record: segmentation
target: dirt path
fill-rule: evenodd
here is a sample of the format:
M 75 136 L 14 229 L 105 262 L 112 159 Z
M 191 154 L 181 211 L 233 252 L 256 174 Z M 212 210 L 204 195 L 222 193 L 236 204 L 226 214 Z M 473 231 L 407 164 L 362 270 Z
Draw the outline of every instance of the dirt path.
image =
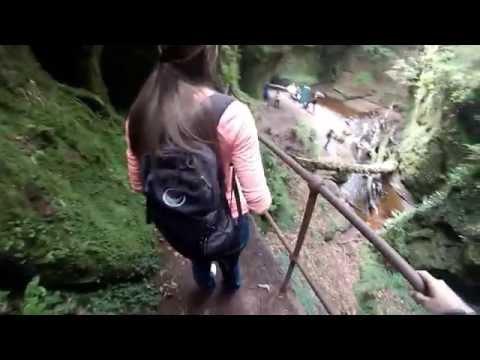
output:
M 359 281 L 361 264 L 360 250 L 367 240 L 355 229 L 330 205 L 320 197 L 318 201 L 301 255 L 301 259 L 306 269 L 328 302 L 334 306 L 337 313 L 355 315 L 359 308 L 353 287 Z M 292 142 L 299 141 L 290 135 L 290 129 L 295 128 L 300 121 L 305 121 L 316 131 L 320 157 L 327 157 L 345 162 L 355 162 L 352 150 L 352 144 L 364 131 L 364 126 L 371 126 L 372 120 L 367 114 L 372 111 L 371 104 L 357 103 L 354 110 L 339 103 L 335 103 L 333 109 L 329 108 L 330 103 L 316 105 L 314 113 L 305 111 L 301 106 L 290 99 L 286 93 L 280 96 L 280 110 L 265 106 L 261 114 L 262 120 L 259 128 L 266 133 L 283 149 L 296 148 Z M 296 185 L 290 188 L 290 197 L 294 200 L 296 223 L 300 223 L 308 195 L 308 185 L 298 176 L 291 171 L 289 183 Z M 384 197 L 382 201 L 380 214 L 366 219 L 377 230 L 391 214 L 389 210 L 391 206 L 383 203 L 394 202 L 393 206 L 397 209 L 396 198 Z M 277 242 L 273 233 L 269 232 L 266 237 L 274 254 L 285 252 Z M 345 141 L 332 140 L 326 151 L 323 147 L 327 139 L 327 134 L 331 129 Z M 286 232 L 285 234 L 291 246 L 295 245 L 298 228 Z M 375 111 L 387 109 L 376 107 Z M 388 299 L 383 302 L 390 306 Z
M 172 251 L 164 242 L 163 246 L 166 251 L 167 265 L 157 278 L 157 282 L 164 291 L 169 291 L 166 297 L 160 304 L 157 312 L 161 315 L 302 315 L 306 313 L 297 301 L 293 293 L 289 290 L 285 296 L 279 295 L 278 290 L 283 278 L 283 274 L 279 266 L 273 257 L 264 239 L 262 239 L 254 226 L 252 226 L 251 240 L 241 257 L 241 265 L 243 284 L 242 288 L 234 295 L 224 295 L 221 288 L 221 271 L 216 274 L 217 288 L 214 293 L 208 296 L 199 291 L 192 277 L 190 262 Z M 260 284 L 270 285 L 270 291 L 257 286 Z
M 241 258 L 242 275 L 244 283 L 242 288 L 233 296 L 224 295 L 221 290 L 221 272 L 216 273 L 217 288 L 213 294 L 206 296 L 199 291 L 192 277 L 190 263 L 174 252 L 164 243 L 167 261 L 165 269 L 158 275 L 157 282 L 166 296 L 159 306 L 158 313 L 164 315 L 293 315 L 306 314 L 306 308 L 299 303 L 303 295 L 288 291 L 286 295 L 280 297 L 278 290 L 283 279 L 283 271 L 276 257 L 280 255 L 285 257 L 285 250 L 273 233 L 269 232 L 264 240 L 253 225 L 251 240 Z M 314 280 L 325 292 L 324 296 L 341 314 L 356 314 L 358 305 L 352 288 L 358 279 L 360 265 L 359 248 L 365 240 L 356 230 L 344 225 L 345 220 L 338 218 L 334 209 L 323 201 L 319 201 L 301 256 Z M 349 129 L 343 116 L 323 106 L 316 106 L 314 114 L 302 109 L 300 105 L 289 98 L 288 94 L 280 93 L 280 109 L 264 106 L 260 113 L 258 124 L 259 131 L 267 133 L 278 144 L 285 149 L 292 145 L 291 130 L 296 127 L 299 121 L 306 121 L 316 130 L 318 143 L 321 150 L 320 155 L 340 158 L 345 161 L 352 156 L 347 145 L 333 141 L 326 152 L 323 148 L 329 131 L 333 129 L 339 135 Z M 296 211 L 296 223 L 300 221 L 308 192 L 308 186 L 297 176 L 293 174 L 291 182 L 299 185 L 291 188 L 291 195 L 294 200 Z M 295 244 L 297 228 L 286 233 L 292 248 Z M 326 241 L 324 234 L 333 228 L 343 228 L 333 233 L 333 237 Z M 325 314 L 325 310 L 320 308 L 315 313 Z M 269 291 L 257 285 L 269 285 Z
M 316 131 L 316 140 L 319 151 L 318 155 L 321 157 L 328 157 L 332 159 L 340 159 L 345 162 L 350 161 L 354 161 L 349 147 L 354 138 L 353 136 L 345 136 L 345 134 L 351 135 L 353 130 L 347 123 L 344 116 L 328 108 L 331 104 L 323 105 L 310 105 L 309 111 L 305 110 L 300 104 L 292 100 L 287 93 L 282 92 L 279 94 L 280 104 L 280 109 L 275 109 L 265 105 L 260 112 L 259 131 L 269 134 L 276 143 L 286 150 L 292 145 L 291 130 L 295 128 L 300 122 L 304 122 Z M 335 140 L 330 142 L 326 151 L 324 147 L 327 142 L 327 135 L 332 129 L 338 138 L 345 138 L 346 143 L 339 143 Z M 362 113 L 350 110 L 349 115 L 355 114 L 359 115 Z M 343 105 L 344 110 L 349 110 L 347 106 Z M 271 96 L 275 96 L 273 91 Z
M 359 251 L 361 246 L 366 240 L 355 228 L 347 226 L 348 222 L 340 220 L 342 216 L 330 205 L 319 197 L 301 254 L 301 260 L 312 279 L 322 292 L 322 296 L 332 305 L 338 314 L 353 315 L 357 313 L 357 302 L 353 288 L 360 275 L 360 260 Z M 308 195 L 308 186 L 297 174 L 291 174 L 291 182 L 298 185 L 291 189 L 290 197 L 294 200 L 295 210 L 297 214 L 296 224 L 300 223 Z M 273 232 L 269 232 L 266 237 L 269 245 L 274 253 L 285 252 Z M 286 237 L 291 247 L 295 246 L 298 231 L 298 227 L 285 232 Z M 329 241 L 325 241 L 325 234 L 331 229 L 336 227 L 340 229 L 333 234 L 333 238 Z
M 319 197 L 317 204 L 302 252 L 301 257 L 309 273 L 319 288 L 323 289 L 325 299 L 336 308 L 337 312 L 343 314 L 356 314 L 358 306 L 354 291 L 354 285 L 358 280 L 360 273 L 360 262 L 359 249 L 365 240 L 356 229 L 351 228 L 346 220 L 330 205 Z M 290 146 L 295 147 L 291 142 L 296 140 L 289 136 L 290 129 L 295 128 L 300 121 L 306 121 L 316 132 L 319 151 L 319 156 L 340 160 L 344 162 L 355 162 L 350 148 L 350 144 L 357 132 L 358 123 L 352 122 L 353 126 L 348 126 L 345 116 L 322 105 L 317 105 L 314 112 L 304 110 L 301 105 L 291 100 L 287 94 L 283 93 L 280 97 L 280 110 L 265 106 L 261 114 L 262 120 L 260 126 L 260 131 L 267 131 L 274 140 L 281 148 L 286 149 Z M 308 195 L 308 185 L 298 176 L 291 171 L 290 182 L 296 186 L 290 188 L 290 196 L 294 201 L 296 217 L 296 224 L 300 223 Z M 271 251 L 277 254 L 284 252 L 272 232 L 268 232 L 267 238 Z M 332 139 L 326 151 L 324 147 L 327 140 L 327 135 L 332 129 L 336 134 L 345 138 L 343 143 Z M 298 228 L 286 232 L 287 238 L 291 246 L 295 245 Z M 348 114 L 352 116 L 361 114 L 352 110 Z M 325 240 L 327 232 L 331 238 Z M 351 132 L 347 137 L 343 134 Z M 343 110 L 350 110 L 344 106 Z

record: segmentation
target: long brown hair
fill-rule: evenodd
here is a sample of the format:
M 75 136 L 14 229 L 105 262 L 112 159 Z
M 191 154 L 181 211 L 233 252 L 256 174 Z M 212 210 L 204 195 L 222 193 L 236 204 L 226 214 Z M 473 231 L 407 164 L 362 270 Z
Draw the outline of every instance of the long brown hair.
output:
M 185 149 L 192 150 L 192 139 L 201 138 L 202 127 L 199 125 L 205 116 L 205 111 L 193 97 L 200 86 L 216 88 L 214 73 L 216 58 L 216 47 L 209 45 L 197 45 L 167 46 L 163 45 L 159 61 L 143 86 L 128 115 L 129 123 L 129 137 L 131 149 L 134 155 L 139 158 L 146 154 L 154 152 L 160 144 L 171 142 Z

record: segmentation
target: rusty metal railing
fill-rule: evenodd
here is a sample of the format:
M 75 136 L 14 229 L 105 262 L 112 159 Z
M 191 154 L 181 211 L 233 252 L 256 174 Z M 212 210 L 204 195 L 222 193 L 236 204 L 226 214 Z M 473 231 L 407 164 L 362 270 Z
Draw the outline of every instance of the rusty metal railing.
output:
M 335 313 L 335 308 L 322 297 L 322 292 L 314 282 L 310 278 L 304 268 L 299 262 L 299 257 L 314 210 L 316 201 L 319 194 L 323 197 L 347 219 L 389 262 L 395 269 L 401 273 L 414 289 L 423 293 L 425 289 L 425 285 L 422 279 L 411 265 L 410 265 L 384 240 L 374 231 L 342 200 L 333 195 L 324 185 L 321 177 L 310 172 L 303 167 L 265 136 L 261 134 L 259 137 L 262 143 L 279 158 L 308 183 L 310 191 L 295 247 L 293 251 L 289 247 L 285 237 L 269 213 L 266 218 L 289 253 L 290 257 L 290 263 L 280 291 L 284 293 L 290 281 L 295 266 L 297 265 L 315 294 L 330 315 Z

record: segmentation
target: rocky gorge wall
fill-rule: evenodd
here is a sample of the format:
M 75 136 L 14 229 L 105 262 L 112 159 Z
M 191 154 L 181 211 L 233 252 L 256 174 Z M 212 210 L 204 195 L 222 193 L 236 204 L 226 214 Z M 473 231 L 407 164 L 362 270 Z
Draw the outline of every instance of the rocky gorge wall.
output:
M 434 48 L 427 49 L 423 57 L 420 70 L 415 79 L 415 95 L 408 123 L 403 133 L 403 138 L 399 147 L 400 169 L 404 183 L 416 198 L 419 204 L 416 209 L 400 215 L 387 223 L 384 233 L 386 239 L 417 268 L 429 270 L 443 277 L 451 277 L 461 289 L 480 285 L 480 161 L 480 137 L 478 133 L 480 126 L 479 68 L 480 58 L 477 46 L 457 46 L 450 49 Z

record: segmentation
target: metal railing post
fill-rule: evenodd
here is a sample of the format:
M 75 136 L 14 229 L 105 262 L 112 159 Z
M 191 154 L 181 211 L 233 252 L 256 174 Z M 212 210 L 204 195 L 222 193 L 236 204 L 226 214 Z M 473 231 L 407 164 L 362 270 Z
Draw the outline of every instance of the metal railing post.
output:
M 423 280 L 413 267 L 394 249 L 362 220 L 345 202 L 332 194 L 327 188 L 323 186 L 323 179 L 304 168 L 290 156 L 282 150 L 264 135 L 260 134 L 259 137 L 262 143 L 265 145 L 276 155 L 309 184 L 310 189 L 317 192 L 323 197 L 335 208 L 369 241 L 373 244 L 376 248 L 392 265 L 398 271 L 399 271 L 412 286 L 416 290 L 423 293 L 425 292 L 425 285 Z
M 322 293 L 325 293 L 325 290 L 320 288 L 318 284 L 315 284 L 313 280 L 309 275 L 300 261 L 297 259 L 296 265 L 302 274 L 314 293 L 321 303 L 325 311 L 330 315 L 335 315 L 339 313 L 334 306 L 322 296 Z M 286 249 L 291 258 L 293 254 L 293 250 L 291 249 L 285 236 L 275 222 L 272 216 L 267 212 L 264 216 L 272 227 L 278 238 L 283 245 Z
M 310 191 L 305 210 L 301 226 L 299 231 L 295 248 L 292 255 L 291 254 L 290 262 L 284 281 L 280 289 L 280 293 L 285 293 L 289 282 L 291 278 L 293 271 L 298 259 L 302 247 L 305 240 L 307 231 L 312 217 L 318 195 L 316 191 L 310 188 Z

